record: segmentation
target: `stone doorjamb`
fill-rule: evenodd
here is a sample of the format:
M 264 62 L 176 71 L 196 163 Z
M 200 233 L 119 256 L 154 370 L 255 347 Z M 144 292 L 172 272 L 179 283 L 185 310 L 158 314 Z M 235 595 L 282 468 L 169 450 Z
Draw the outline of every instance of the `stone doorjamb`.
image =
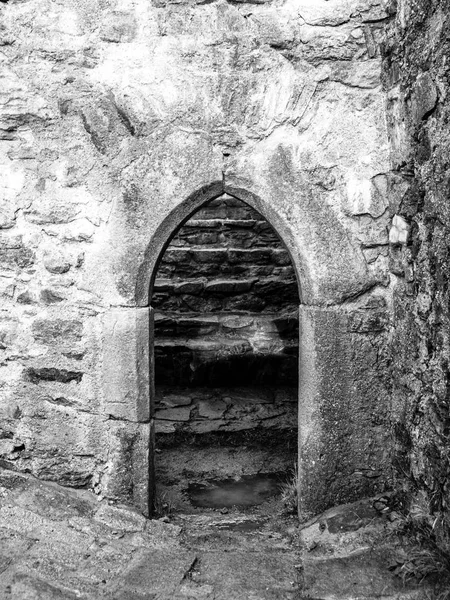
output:
M 149 307 L 112 307 L 104 314 L 103 325 L 103 413 L 116 424 L 123 424 L 121 431 L 126 444 L 129 457 L 119 457 L 117 463 L 112 465 L 113 472 L 110 476 L 116 496 L 126 501 L 130 501 L 145 515 L 151 514 L 154 493 L 153 454 L 154 427 L 152 401 L 154 397 L 154 362 L 149 340 L 153 340 L 153 309 Z
M 154 395 L 152 310 L 150 306 L 153 283 L 162 254 L 180 227 L 205 203 L 226 193 L 245 202 L 257 210 L 270 223 L 285 245 L 297 275 L 301 302 L 299 313 L 299 444 L 298 449 L 299 479 L 299 512 L 302 517 L 318 513 L 337 502 L 347 502 L 382 488 L 382 477 L 379 486 L 373 476 L 377 469 L 382 471 L 384 438 L 383 428 L 372 429 L 367 425 L 385 413 L 383 406 L 379 407 L 376 373 L 367 368 L 367 357 L 373 347 L 360 336 L 357 341 L 362 350 L 355 354 L 352 315 L 359 310 L 349 305 L 317 305 L 314 299 L 314 271 L 308 261 L 307 249 L 301 247 L 288 222 L 278 215 L 275 207 L 267 204 L 254 194 L 216 182 L 191 195 L 164 219 L 151 239 L 140 267 L 135 292 L 135 307 L 114 307 L 105 315 L 103 376 L 104 412 L 111 417 L 111 430 L 117 425 L 127 440 L 116 450 L 118 466 L 111 469 L 111 481 L 117 497 L 134 505 L 145 514 L 149 514 L 154 491 L 153 452 L 154 445 L 153 410 Z

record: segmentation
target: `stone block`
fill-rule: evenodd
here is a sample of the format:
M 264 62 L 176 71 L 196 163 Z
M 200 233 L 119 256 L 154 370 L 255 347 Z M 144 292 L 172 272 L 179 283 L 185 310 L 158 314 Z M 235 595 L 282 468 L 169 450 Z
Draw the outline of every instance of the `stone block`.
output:
M 210 263 L 219 264 L 224 262 L 227 258 L 227 251 L 224 249 L 205 249 L 196 249 L 192 250 L 192 256 L 197 263 Z
M 252 315 L 252 317 L 245 315 L 241 315 L 237 316 L 233 316 L 222 318 L 221 324 L 223 328 L 228 329 L 232 331 L 251 327 L 253 324 L 254 326 L 255 319 Z
M 231 296 L 225 299 L 223 307 L 225 312 L 243 311 L 254 312 L 258 313 L 262 311 L 266 306 L 266 302 L 264 298 L 255 296 L 255 294 L 248 293 L 246 294 L 242 294 L 238 296 Z
M 375 219 L 369 215 L 362 215 L 358 217 L 358 229 L 357 236 L 364 247 L 368 247 L 384 245 L 388 245 L 388 237 L 389 217 L 387 211 L 380 218 Z
M 207 231 L 203 230 L 197 231 L 185 231 L 184 226 L 176 239 L 172 240 L 171 245 L 174 246 L 202 246 L 215 245 L 219 240 L 219 235 L 217 231 Z
M 49 305 L 58 303 L 63 301 L 67 298 L 55 290 L 47 289 L 43 289 L 40 294 L 40 298 L 43 303 Z
M 389 231 L 389 243 L 392 244 L 404 245 L 407 243 L 409 231 L 410 228 L 408 223 L 406 222 L 404 218 L 398 215 L 394 215 L 391 227 Z
M 192 391 L 185 390 L 187 391 L 184 393 L 179 393 L 161 392 L 159 399 L 157 396 L 157 400 L 163 405 L 171 408 L 183 406 L 189 406 L 192 402 Z
M 135 512 L 127 508 L 113 506 L 103 503 L 95 513 L 94 520 L 105 525 L 110 528 L 122 532 L 140 532 L 145 530 L 147 519 L 140 513 Z
M 437 87 L 429 72 L 424 72 L 419 74 L 414 85 L 411 100 L 411 112 L 414 124 L 418 125 L 422 119 L 423 119 L 431 113 L 435 107 L 438 99 Z
M 102 376 L 104 397 L 103 408 L 104 413 L 111 416 L 139 422 L 147 421 L 150 417 L 150 396 L 153 384 L 152 375 L 152 366 L 149 360 L 149 342 L 153 327 L 153 313 L 151 308 L 111 308 L 103 317 L 103 372 Z
M 390 572 L 390 568 L 395 561 L 395 551 L 393 547 L 375 549 L 365 548 L 358 551 L 341 556 L 325 557 L 307 557 L 303 561 L 304 592 L 311 598 L 319 598 L 325 600 L 344 600 L 348 598 L 358 598 L 358 600 L 371 600 L 375 598 L 397 598 L 407 600 L 418 600 L 427 596 L 428 592 L 422 586 L 410 584 L 406 585 L 401 579 Z
M 79 321 L 75 320 L 55 319 L 38 319 L 33 322 L 32 329 L 33 336 L 36 341 L 47 345 L 58 344 L 62 343 L 66 345 L 76 343 L 82 339 L 83 329 L 83 324 Z
M 374 218 L 378 218 L 386 211 L 389 201 L 389 184 L 387 175 L 381 174 L 370 179 L 361 179 L 351 178 L 347 183 L 347 201 L 346 208 L 351 215 L 369 215 Z
M 27 305 L 34 304 L 37 302 L 36 296 L 31 292 L 27 290 L 27 291 L 23 292 L 17 296 L 17 299 L 16 299 L 19 304 L 23 304 Z
M 389 417 L 389 396 L 378 371 L 377 354 L 371 341 L 372 331 L 355 333 L 351 331 L 352 324 L 358 321 L 361 311 L 341 308 L 323 308 L 300 306 L 299 385 L 299 509 L 302 516 L 310 516 L 339 503 L 349 502 L 384 490 L 389 483 L 390 473 L 388 462 L 390 451 L 389 429 L 386 423 L 375 428 L 374 421 L 382 423 Z M 377 471 L 377 477 L 370 479 L 357 474 L 373 469 Z
M 22 247 L 20 248 L 7 248 L 2 250 L 0 254 L 0 269 L 11 270 L 27 269 L 33 266 L 35 262 L 35 254 L 30 248 Z
M 180 294 L 199 295 L 202 293 L 205 287 L 205 282 L 202 280 L 198 280 L 196 281 L 187 281 L 175 284 L 174 291 L 175 294 Z
M 143 515 L 148 516 L 154 491 L 153 459 L 150 453 L 153 436 L 153 423 L 134 423 L 111 420 L 106 423 L 105 442 L 107 446 L 108 456 L 107 472 L 105 474 L 103 489 L 103 494 L 107 497 L 126 504 L 135 506 Z
M 172 291 L 173 287 L 173 283 L 171 279 L 168 279 L 156 278 L 153 288 L 154 292 L 163 292 Z
M 287 251 L 283 249 L 272 249 L 272 255 L 271 255 L 273 263 L 279 266 L 284 266 L 291 265 L 291 260 L 289 255 Z M 293 271 L 292 276 L 295 276 L 295 273 Z
M 180 318 L 177 323 L 177 330 L 178 334 L 188 337 L 195 337 L 209 335 L 215 332 L 219 329 L 219 316 L 201 316 L 199 317 L 194 317 Z
M 228 407 L 226 403 L 222 400 L 201 400 L 198 404 L 198 413 L 200 417 L 211 419 L 221 419 Z
M 170 264 L 174 264 L 178 266 L 182 264 L 189 264 L 194 255 L 194 254 L 191 250 L 183 248 L 171 248 L 167 249 L 164 255 L 164 262 Z
M 181 406 L 172 408 L 160 409 L 155 412 L 155 420 L 162 420 L 180 422 L 185 422 L 189 421 L 191 412 L 191 407 Z
M 134 38 L 136 34 L 136 21 L 133 13 L 113 11 L 104 19 L 100 27 L 100 36 L 102 40 L 115 43 L 124 43 L 131 42 Z
M 205 292 L 208 293 L 237 294 L 244 292 L 246 292 L 250 290 L 255 280 L 241 280 L 223 279 L 221 280 L 214 280 L 207 283 L 205 287 Z
M 0 248 L 2 251 L 7 250 L 13 250 L 13 249 L 17 250 L 23 248 L 23 237 L 20 235 L 15 235 L 15 236 L 4 234 L 0 234 Z
M 230 249 L 228 252 L 228 258 L 231 263 L 242 263 L 263 264 L 271 261 L 272 255 L 272 251 L 269 249 L 250 249 L 246 250 L 242 249 Z
M 137 552 L 133 558 L 121 573 L 114 578 L 114 592 L 111 598 L 149 598 L 176 598 L 182 581 L 187 573 L 190 572 L 197 559 L 196 555 L 192 552 L 188 552 L 179 549 L 162 551 L 158 548 L 157 550 L 149 550 Z
M 159 434 L 174 433 L 176 430 L 176 422 L 170 421 L 166 421 L 156 420 L 155 423 L 155 434 Z
M 24 379 L 36 384 L 43 381 L 51 381 L 63 383 L 68 383 L 73 381 L 79 384 L 83 377 L 83 373 L 78 371 L 69 371 L 65 369 L 60 369 L 52 367 L 35 368 L 31 367 L 27 367 L 24 371 Z

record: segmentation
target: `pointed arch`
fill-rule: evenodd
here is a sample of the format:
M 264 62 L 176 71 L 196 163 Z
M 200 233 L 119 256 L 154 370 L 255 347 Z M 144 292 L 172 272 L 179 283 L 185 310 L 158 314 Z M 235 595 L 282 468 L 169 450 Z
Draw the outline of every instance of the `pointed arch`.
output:
M 224 194 L 231 196 L 247 204 L 263 216 L 275 231 L 288 252 L 296 276 L 300 299 L 302 299 L 302 283 L 304 279 L 305 268 L 297 245 L 288 225 L 273 208 L 255 194 L 244 189 L 226 186 L 221 182 L 215 182 L 201 188 L 190 195 L 173 209 L 158 227 L 145 251 L 144 259 L 139 269 L 135 293 L 136 306 L 148 306 L 151 300 L 154 282 L 160 261 L 168 245 L 179 230 L 196 212 L 206 204 Z

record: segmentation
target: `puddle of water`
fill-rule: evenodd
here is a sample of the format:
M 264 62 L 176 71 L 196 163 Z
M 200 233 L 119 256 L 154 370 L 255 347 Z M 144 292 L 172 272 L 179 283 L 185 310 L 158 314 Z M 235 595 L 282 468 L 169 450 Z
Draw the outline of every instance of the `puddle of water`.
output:
M 241 532 L 248 532 L 258 530 L 262 528 L 266 521 L 263 519 L 258 520 L 249 520 L 234 522 L 224 522 L 216 525 L 217 529 L 224 530 L 229 530 Z
M 277 495 L 280 491 L 280 484 L 286 480 L 286 472 L 276 473 L 260 474 L 244 476 L 237 480 L 232 479 L 218 480 L 207 480 L 207 483 L 190 483 L 187 490 L 187 494 L 192 505 L 198 507 L 211 508 L 249 507 L 258 505 L 270 498 Z

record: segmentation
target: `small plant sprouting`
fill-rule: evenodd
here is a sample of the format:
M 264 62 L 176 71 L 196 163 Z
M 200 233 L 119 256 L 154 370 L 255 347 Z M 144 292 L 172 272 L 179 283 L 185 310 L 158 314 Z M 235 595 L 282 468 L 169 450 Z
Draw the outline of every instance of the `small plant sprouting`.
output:
M 290 473 L 285 483 L 280 486 L 281 492 L 281 500 L 284 507 L 283 512 L 290 514 L 296 514 L 298 506 L 298 471 L 297 464 L 295 464 Z
M 169 517 L 173 515 L 175 508 L 174 504 L 168 493 L 164 491 L 165 492 L 158 492 L 155 494 L 154 505 L 154 511 L 153 513 L 155 518 Z

